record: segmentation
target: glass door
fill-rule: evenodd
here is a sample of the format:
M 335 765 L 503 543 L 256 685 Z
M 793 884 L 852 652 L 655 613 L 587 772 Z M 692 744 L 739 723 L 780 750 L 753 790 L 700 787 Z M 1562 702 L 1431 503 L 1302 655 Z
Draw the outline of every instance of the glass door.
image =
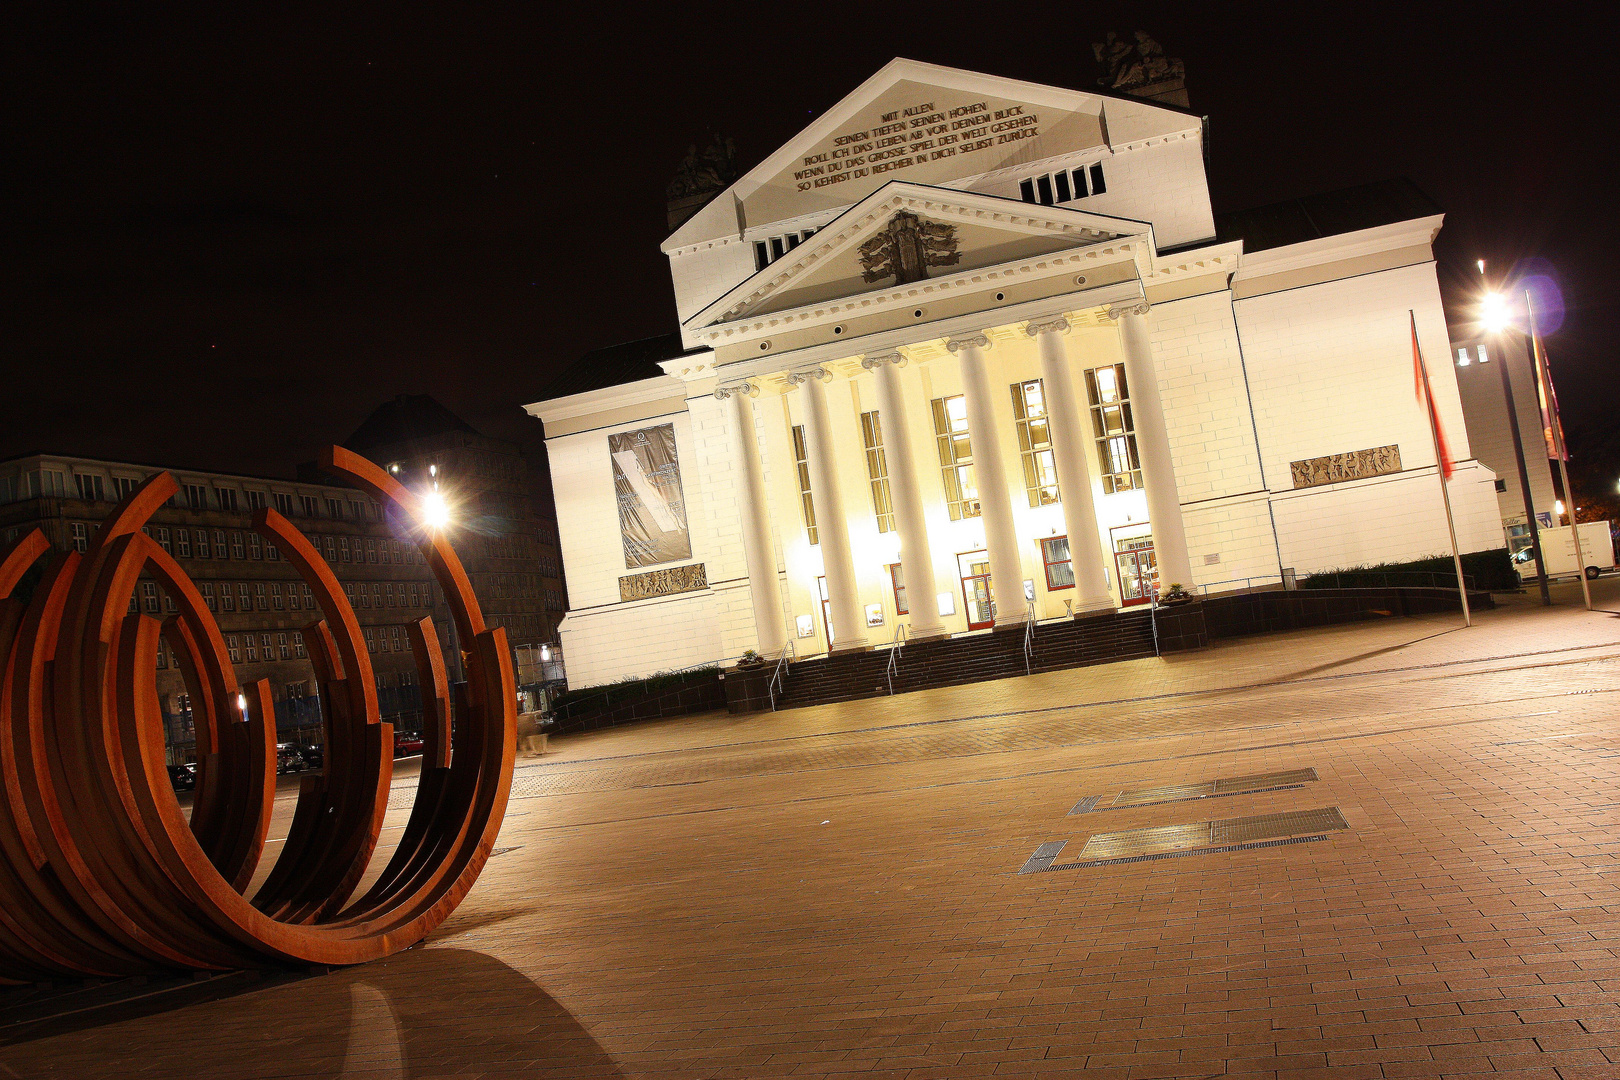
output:
M 819 576 L 817 580 L 824 627 L 829 648 L 835 639 L 833 629 L 830 603 L 825 576 Z
M 969 630 L 978 630 L 993 626 L 995 618 L 995 601 L 987 551 L 982 550 L 959 555 L 958 559 Z
M 1158 576 L 1155 556 L 1151 536 L 1117 540 L 1116 558 L 1123 606 L 1147 603 L 1154 599 L 1158 590 Z

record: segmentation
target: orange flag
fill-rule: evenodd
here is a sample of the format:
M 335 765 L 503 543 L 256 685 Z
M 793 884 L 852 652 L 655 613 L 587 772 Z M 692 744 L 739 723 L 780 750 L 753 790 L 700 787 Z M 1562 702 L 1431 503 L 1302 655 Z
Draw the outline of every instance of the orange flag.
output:
M 1426 367 L 1421 355 L 1415 322 L 1415 313 L 1409 313 L 1411 320 L 1411 328 L 1414 364 L 1415 394 L 1420 404 L 1427 409 L 1433 428 L 1442 479 L 1450 480 L 1453 470 L 1453 464 L 1428 381 Z

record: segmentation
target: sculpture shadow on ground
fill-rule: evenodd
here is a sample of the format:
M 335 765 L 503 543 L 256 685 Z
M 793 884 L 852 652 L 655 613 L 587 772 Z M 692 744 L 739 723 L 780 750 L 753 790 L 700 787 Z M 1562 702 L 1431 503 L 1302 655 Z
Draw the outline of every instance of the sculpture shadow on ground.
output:
M 30 1080 L 37 1076 L 113 1077 L 138 1074 L 144 1077 L 336 1077 L 387 1080 L 493 1072 L 611 1078 L 624 1075 L 590 1034 L 545 991 L 514 969 L 485 954 L 450 948 L 418 948 L 373 963 L 316 975 L 240 973 L 200 982 L 173 980 L 99 985 L 42 996 L 19 990 L 0 995 L 0 1075 Z

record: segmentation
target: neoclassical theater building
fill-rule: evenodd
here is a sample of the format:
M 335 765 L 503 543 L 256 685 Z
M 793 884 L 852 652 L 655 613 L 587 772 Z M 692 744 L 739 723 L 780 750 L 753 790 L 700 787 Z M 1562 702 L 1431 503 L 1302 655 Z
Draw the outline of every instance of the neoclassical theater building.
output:
M 571 606 L 561 628 L 572 684 L 582 686 L 794 646 L 796 656 L 888 645 L 903 626 L 910 639 L 1001 629 L 1142 604 L 1172 582 L 1207 592 L 1262 587 L 1325 569 L 1432 555 L 1450 549 L 1429 423 L 1414 394 L 1412 312 L 1456 468 L 1449 488 L 1463 551 L 1503 546 L 1494 474 L 1470 458 L 1431 248 L 1442 215 L 1410 185 L 1391 183 L 1216 220 L 1207 187 L 1204 126 L 1197 114 L 1148 100 L 1051 87 L 896 59 L 683 223 L 666 241 L 680 321 L 679 336 L 598 351 L 528 409 L 545 422 Z

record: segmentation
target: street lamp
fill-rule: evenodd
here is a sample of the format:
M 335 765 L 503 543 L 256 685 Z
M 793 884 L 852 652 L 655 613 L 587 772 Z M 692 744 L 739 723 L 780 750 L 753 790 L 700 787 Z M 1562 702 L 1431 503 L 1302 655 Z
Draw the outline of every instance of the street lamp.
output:
M 421 502 L 421 517 L 424 524 L 434 531 L 439 531 L 449 525 L 451 518 L 450 509 L 443 495 L 435 489 L 424 496 Z
M 1543 604 L 1549 606 L 1551 602 L 1546 563 L 1543 555 L 1534 503 L 1510 375 L 1507 351 L 1503 350 L 1498 367 L 1509 421 L 1525 511 L 1530 533 L 1532 554 L 1537 566 L 1537 580 Z M 1500 293 L 1490 291 L 1483 298 L 1481 320 L 1488 333 L 1499 336 L 1511 324 L 1509 304 Z M 1480 259 L 1477 264 L 1483 278 L 1485 274 L 1485 263 Z

